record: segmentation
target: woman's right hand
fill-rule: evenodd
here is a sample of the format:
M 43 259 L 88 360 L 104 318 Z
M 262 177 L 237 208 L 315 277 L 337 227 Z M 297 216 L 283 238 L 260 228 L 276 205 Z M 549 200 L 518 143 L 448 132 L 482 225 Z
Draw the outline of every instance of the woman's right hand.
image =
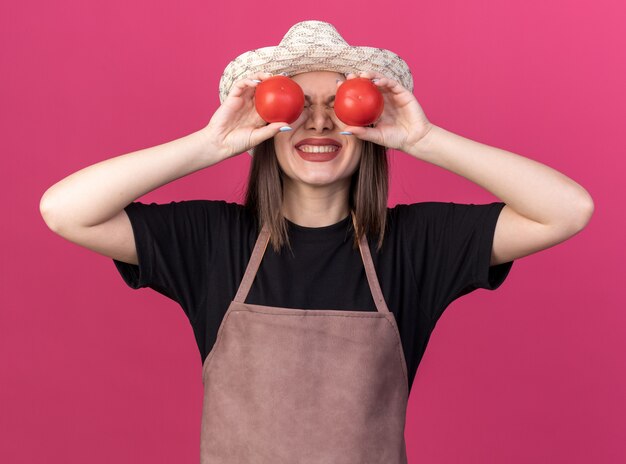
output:
M 226 159 L 244 152 L 277 134 L 280 128 L 289 125 L 285 122 L 266 123 L 257 113 L 254 100 L 255 88 L 259 84 L 252 79 L 263 81 L 272 76 L 272 73 L 258 72 L 246 78 L 236 81 L 233 85 L 227 97 L 211 118 L 209 123 L 203 130 L 211 144 L 218 153 L 212 153 L 220 159 Z

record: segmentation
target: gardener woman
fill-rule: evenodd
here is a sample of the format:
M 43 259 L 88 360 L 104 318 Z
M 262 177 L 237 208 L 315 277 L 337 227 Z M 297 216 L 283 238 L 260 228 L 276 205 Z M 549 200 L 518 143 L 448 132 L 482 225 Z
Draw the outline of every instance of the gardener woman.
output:
M 514 260 L 560 243 L 583 229 L 592 214 L 593 202 L 585 189 L 562 174 L 538 162 L 458 136 L 429 122 L 412 92 L 413 82 L 408 66 L 399 56 L 385 49 L 348 45 L 331 23 L 307 20 L 293 26 L 277 46 L 256 49 L 240 55 L 226 67 L 219 88 L 221 104 L 206 127 L 181 139 L 107 160 L 75 173 L 51 187 L 42 198 L 41 209 L 48 226 L 68 239 L 112 259 L 130 288 L 149 287 L 179 303 L 191 322 L 201 355 L 204 392 L 201 426 L 201 463 L 406 463 L 404 428 L 408 394 L 432 330 L 446 307 L 454 300 L 478 288 L 494 290 L 506 279 Z M 456 173 L 490 191 L 503 201 L 480 205 L 430 201 L 387 207 L 388 176 L 387 149 L 394 149 Z M 162 185 L 247 151 L 253 155 L 244 205 L 220 200 L 198 200 L 145 204 L 135 200 Z M 296 121 L 265 123 L 254 108 L 255 87 L 278 73 L 293 79 L 307 96 L 302 113 Z M 371 79 L 384 97 L 384 112 L 374 124 L 362 127 L 345 125 L 335 114 L 333 101 L 339 87 L 357 77 Z

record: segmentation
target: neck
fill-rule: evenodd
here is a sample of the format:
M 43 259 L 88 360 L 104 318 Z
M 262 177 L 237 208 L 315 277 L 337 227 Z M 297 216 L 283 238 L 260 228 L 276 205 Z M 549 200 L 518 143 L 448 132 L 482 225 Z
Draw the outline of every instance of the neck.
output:
M 305 227 L 322 227 L 334 224 L 345 218 L 350 212 L 348 199 L 349 189 L 349 184 L 338 186 L 313 187 L 301 184 L 296 186 L 285 181 L 284 188 L 282 211 L 283 216 L 295 224 Z

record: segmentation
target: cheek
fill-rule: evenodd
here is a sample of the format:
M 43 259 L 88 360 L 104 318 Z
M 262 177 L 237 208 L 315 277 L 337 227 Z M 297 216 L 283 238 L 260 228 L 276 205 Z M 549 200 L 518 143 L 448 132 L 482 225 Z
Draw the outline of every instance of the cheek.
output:
M 353 147 L 353 152 L 352 157 L 357 160 L 357 164 L 360 163 L 360 160 L 362 156 L 363 143 L 359 140 Z
M 277 135 L 274 139 L 274 146 L 277 157 L 283 157 L 287 155 L 290 149 L 292 143 L 291 139 L 286 136 L 286 133 L 285 136 Z
M 277 141 L 275 139 L 275 147 L 276 157 L 278 164 L 283 171 L 289 171 L 288 162 L 288 158 L 290 157 L 291 143 L 290 141 L 281 140 Z
M 358 169 L 361 163 L 362 157 L 362 146 L 359 146 L 355 149 L 357 150 L 354 157 L 355 159 L 355 170 Z

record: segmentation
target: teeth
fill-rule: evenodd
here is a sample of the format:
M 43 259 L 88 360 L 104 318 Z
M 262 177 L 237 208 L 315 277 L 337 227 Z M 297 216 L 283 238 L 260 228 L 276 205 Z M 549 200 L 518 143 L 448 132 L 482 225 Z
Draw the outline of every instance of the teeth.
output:
M 314 153 L 325 153 L 337 151 L 339 150 L 339 147 L 332 145 L 317 146 L 313 145 L 302 145 L 298 147 L 298 149 L 305 152 Z

